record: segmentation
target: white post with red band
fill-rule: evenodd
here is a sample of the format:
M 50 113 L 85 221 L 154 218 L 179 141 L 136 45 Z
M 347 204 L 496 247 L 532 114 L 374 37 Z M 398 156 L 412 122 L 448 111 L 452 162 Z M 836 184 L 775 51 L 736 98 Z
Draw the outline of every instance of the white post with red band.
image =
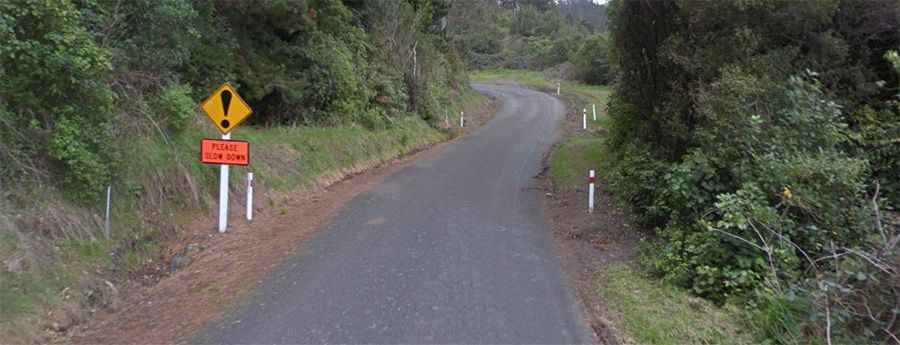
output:
M 594 208 L 595 183 L 596 178 L 595 175 L 595 171 L 590 169 L 589 174 L 589 180 L 588 178 L 589 186 L 589 199 L 588 201 L 589 213 L 592 213 Z
M 247 180 L 247 194 L 246 213 L 246 217 L 248 221 L 252 221 L 253 211 L 253 173 L 248 171 Z

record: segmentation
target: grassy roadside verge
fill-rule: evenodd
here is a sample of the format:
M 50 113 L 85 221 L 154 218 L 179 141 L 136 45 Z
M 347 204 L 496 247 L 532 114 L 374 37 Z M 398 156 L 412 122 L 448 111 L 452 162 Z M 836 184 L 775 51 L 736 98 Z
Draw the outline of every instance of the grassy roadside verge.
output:
M 583 211 L 586 172 L 591 169 L 603 170 L 605 161 L 602 148 L 606 132 L 602 129 L 608 122 L 605 105 L 609 96 L 609 88 L 563 81 L 561 96 L 569 106 L 562 139 L 553 148 L 548 158 L 548 178 L 553 189 L 547 191 L 557 200 L 544 202 L 549 207 L 561 207 L 547 213 L 566 219 L 565 224 L 557 224 L 552 220 L 554 227 L 579 228 L 578 232 L 566 232 L 563 237 L 570 241 L 589 241 L 602 258 L 582 257 L 572 260 L 578 262 L 599 262 L 583 268 L 589 271 L 583 278 L 565 266 L 572 279 L 585 281 L 572 281 L 580 297 L 592 312 L 589 318 L 594 322 L 603 322 L 602 326 L 594 325 L 595 330 L 599 328 L 609 329 L 613 343 L 649 345 L 691 344 L 752 344 L 749 335 L 744 332 L 744 323 L 732 310 L 720 308 L 690 296 L 687 292 L 646 276 L 641 272 L 632 256 L 608 259 L 624 253 L 634 252 L 634 248 L 622 250 L 626 245 L 632 247 L 637 243 L 621 239 L 630 237 L 615 234 L 633 230 L 625 228 L 609 228 L 630 223 L 621 213 L 613 212 L 603 201 L 612 201 L 611 196 L 601 195 L 598 199 L 600 206 L 591 216 Z M 556 81 L 548 80 L 541 72 L 510 70 L 488 70 L 474 73 L 470 79 L 485 82 L 514 82 L 556 94 Z M 581 130 L 581 109 L 587 108 L 590 120 L 591 104 L 598 104 L 598 122 L 590 121 L 588 131 Z M 581 254 L 564 253 L 563 256 L 576 256 Z M 604 193 L 601 180 L 599 190 Z M 602 339 L 608 336 L 598 334 Z M 574 248 L 565 245 L 561 248 Z
M 744 345 L 754 344 L 751 335 L 745 330 L 736 310 L 717 307 L 702 299 L 691 296 L 685 291 L 646 277 L 628 264 L 613 264 L 596 272 L 594 282 L 597 293 L 605 300 L 609 319 L 628 342 L 636 344 L 657 345 L 684 345 L 723 344 Z
M 583 188 L 586 177 L 585 172 L 594 169 L 601 169 L 603 160 L 601 159 L 602 151 L 603 138 L 596 135 L 579 135 L 577 136 L 566 136 L 552 150 L 548 161 L 550 178 L 554 185 L 563 188 Z
M 12 212 L 12 205 L 0 205 L 0 264 L 0 343 L 45 343 L 56 333 L 63 333 L 75 325 L 90 318 L 94 311 L 117 308 L 115 297 L 124 286 L 153 284 L 168 273 L 167 246 L 182 236 L 183 228 L 199 217 L 210 216 L 217 201 L 218 167 L 198 163 L 200 138 L 218 138 L 217 133 L 201 119 L 181 135 L 149 138 L 122 138 L 118 144 L 127 149 L 118 184 L 113 185 L 112 236 L 107 241 L 102 234 L 102 207 L 81 207 L 70 204 L 57 192 L 49 188 L 29 191 L 35 201 L 31 209 Z M 329 184 L 346 176 L 453 137 L 458 134 L 453 130 L 437 129 L 416 116 L 395 119 L 390 129 L 370 130 L 358 126 L 312 127 L 239 128 L 232 138 L 251 142 L 251 166 L 231 168 L 232 220 L 241 216 L 246 172 L 255 172 L 257 204 L 263 209 L 273 205 L 285 194 Z M 462 94 L 453 109 L 477 108 L 490 101 L 472 90 Z

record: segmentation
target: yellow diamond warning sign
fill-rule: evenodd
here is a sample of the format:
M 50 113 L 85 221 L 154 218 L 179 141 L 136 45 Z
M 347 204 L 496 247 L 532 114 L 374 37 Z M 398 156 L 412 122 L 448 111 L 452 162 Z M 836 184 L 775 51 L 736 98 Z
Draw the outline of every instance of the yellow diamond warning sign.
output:
M 208 98 L 201 103 L 201 107 L 213 123 L 223 135 L 230 132 L 239 125 L 252 114 L 252 110 L 229 83 L 224 83 Z

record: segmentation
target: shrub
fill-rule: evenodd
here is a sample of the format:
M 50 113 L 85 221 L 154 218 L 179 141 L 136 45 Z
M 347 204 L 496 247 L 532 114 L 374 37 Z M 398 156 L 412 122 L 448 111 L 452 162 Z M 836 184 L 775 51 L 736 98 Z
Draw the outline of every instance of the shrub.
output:
M 815 85 L 794 77 L 789 85 L 776 88 L 771 92 L 747 86 L 746 79 L 733 83 L 727 80 L 741 80 L 726 73 L 721 83 L 714 83 L 706 105 L 699 110 L 710 122 L 700 134 L 708 143 L 727 143 L 715 146 L 704 144 L 692 151 L 670 169 L 645 214 L 664 220 L 668 226 L 660 233 L 666 244 L 657 265 L 694 289 L 696 293 L 721 300 L 733 295 L 745 295 L 758 287 L 766 278 L 781 279 L 803 268 L 793 248 L 799 247 L 809 255 L 822 255 L 829 242 L 852 243 L 866 230 L 859 201 L 864 191 L 863 180 L 867 173 L 865 161 L 849 157 L 842 149 L 847 142 L 846 127 L 840 121 L 840 108 L 825 97 Z M 780 106 L 761 116 L 755 114 L 761 110 L 744 104 L 760 104 L 755 97 L 771 99 L 781 93 Z M 720 107 L 732 109 L 723 116 Z M 671 269 L 685 265 L 688 269 Z
M 196 62 L 192 55 L 199 49 L 203 32 L 199 31 L 196 23 L 201 19 L 190 0 L 130 0 L 127 5 L 101 1 L 83 1 L 78 3 L 84 18 L 84 25 L 98 41 L 111 48 L 112 61 L 118 72 L 137 72 L 151 74 L 152 77 L 174 77 L 180 70 Z
M 595 35 L 585 40 L 579 49 L 573 53 L 571 60 L 576 67 L 576 72 L 580 80 L 590 84 L 608 84 L 611 80 L 610 66 L 608 56 L 608 38 L 604 35 Z
M 97 46 L 83 26 L 80 14 L 68 0 L 47 1 L 8 1 L 0 3 L 0 53 L 0 98 L 7 110 L 2 121 L 3 141 L 12 150 L 22 150 L 35 160 L 48 159 L 50 164 L 57 167 L 53 172 L 76 199 L 89 200 L 97 196 L 110 178 L 109 122 L 113 95 L 104 82 L 110 68 L 107 51 Z
M 631 201 L 641 215 L 662 225 L 658 241 L 644 248 L 643 263 L 668 281 L 691 289 L 694 293 L 721 303 L 735 298 L 763 307 L 757 316 L 765 332 L 782 333 L 783 339 L 793 339 L 812 331 L 824 333 L 819 322 L 797 322 L 808 317 L 829 317 L 835 329 L 828 334 L 849 342 L 881 328 L 891 329 L 889 305 L 897 297 L 897 288 L 884 289 L 884 283 L 892 281 L 892 249 L 883 249 L 891 235 L 882 230 L 883 240 L 873 241 L 871 210 L 867 205 L 865 179 L 869 176 L 868 161 L 849 155 L 850 130 L 843 122 L 841 107 L 829 100 L 816 82 L 793 77 L 786 85 L 767 84 L 736 71 L 727 72 L 702 95 L 706 102 L 697 110 L 707 123 L 697 134 L 705 140 L 668 169 L 634 164 L 628 159 L 616 166 L 620 185 L 644 184 L 664 170 L 660 190 Z M 857 318 L 866 310 L 877 310 L 879 315 L 865 323 Z M 792 299 L 807 301 L 813 308 L 800 313 Z M 834 253 L 876 253 L 838 260 Z M 876 265 L 869 265 L 864 258 L 878 257 Z
M 900 4 L 892 0 L 783 2 L 779 1 L 731 2 L 673 1 L 611 1 L 611 60 L 618 75 L 610 107 L 612 122 L 605 150 L 616 160 L 609 175 L 642 220 L 658 229 L 660 241 L 649 245 L 644 262 L 669 279 L 719 302 L 736 297 L 751 305 L 762 305 L 771 341 L 807 343 L 878 343 L 895 341 L 898 328 L 896 242 L 900 242 L 897 226 L 879 226 L 878 205 L 890 210 L 896 201 L 898 143 L 897 68 L 900 58 L 887 51 L 900 44 L 897 33 Z M 863 15 L 871 25 L 863 26 L 852 24 Z M 645 187 L 658 180 L 656 192 Z
M 302 78 L 307 87 L 303 90 L 297 90 L 300 99 L 293 99 L 294 91 L 290 90 L 281 91 L 285 96 L 286 106 L 302 100 L 309 110 L 304 116 L 309 120 L 331 122 L 333 117 L 340 116 L 351 116 L 365 111 L 369 96 L 358 73 L 358 69 L 363 69 L 366 65 L 358 66 L 359 61 L 355 61 L 353 53 L 350 49 L 333 38 L 324 34 L 316 34 L 312 40 L 312 46 L 301 54 L 305 67 Z
M 666 169 L 665 163 L 654 158 L 644 148 L 635 145 L 621 148 L 618 153 L 622 155 L 611 155 L 611 169 L 600 172 L 606 175 L 609 182 L 609 187 L 622 199 L 626 201 L 636 210 L 636 214 L 640 223 L 650 227 L 664 224 L 670 214 L 670 210 L 662 209 L 658 203 L 658 182 L 663 180 Z
M 172 84 L 163 88 L 154 101 L 154 108 L 159 111 L 159 116 L 166 120 L 169 129 L 177 133 L 183 131 L 190 123 L 196 114 L 196 102 L 190 97 L 192 90 L 188 85 Z

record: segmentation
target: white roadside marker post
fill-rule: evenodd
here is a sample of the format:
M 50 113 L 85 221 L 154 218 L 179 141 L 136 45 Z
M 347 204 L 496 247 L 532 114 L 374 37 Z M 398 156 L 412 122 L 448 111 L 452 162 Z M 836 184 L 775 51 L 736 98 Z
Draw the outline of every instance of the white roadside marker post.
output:
M 252 221 L 253 211 L 253 173 L 248 171 L 247 178 L 247 191 L 246 214 L 246 218 L 248 221 Z
M 584 108 L 583 111 L 583 130 L 587 130 L 587 121 L 586 112 L 586 108 Z
M 464 113 L 462 110 L 460 113 L 460 127 L 463 128 L 465 127 Z
M 561 84 L 559 81 L 557 84 L 557 93 L 556 91 L 557 96 L 560 96 L 560 92 Z
M 105 228 L 104 226 L 106 240 L 109 240 L 111 233 L 111 184 L 107 189 L 106 207 L 105 220 Z
M 218 232 L 222 233 L 226 232 L 227 226 L 229 191 L 229 165 L 225 164 L 221 164 L 220 167 L 219 204 L 219 215 Z M 222 134 L 222 140 L 230 140 L 230 133 Z
M 589 213 L 592 213 L 594 208 L 594 204 L 595 184 L 595 171 L 590 169 L 589 174 L 589 202 L 588 200 Z
M 593 117 L 593 121 L 597 122 L 596 105 L 597 104 L 592 104 Z

